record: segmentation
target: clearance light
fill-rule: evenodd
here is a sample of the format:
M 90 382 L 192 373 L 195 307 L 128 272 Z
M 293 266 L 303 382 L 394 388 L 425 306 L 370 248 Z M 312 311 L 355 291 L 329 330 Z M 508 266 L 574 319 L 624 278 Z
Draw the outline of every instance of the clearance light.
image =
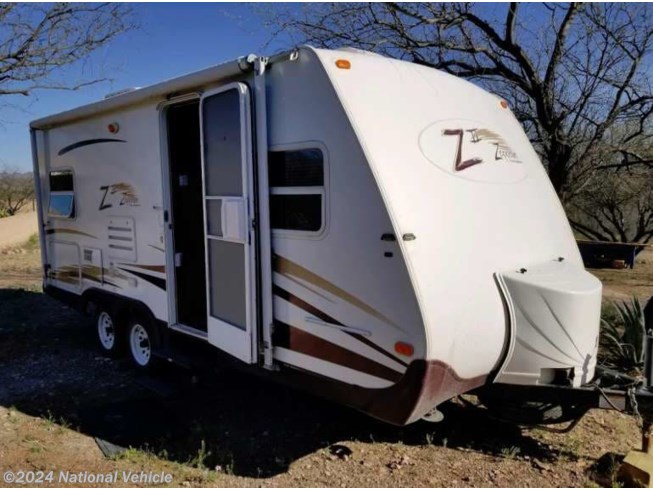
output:
M 119 127 L 118 123 L 114 122 L 112 123 L 110 123 L 107 127 L 108 131 L 112 134 L 114 134 L 118 133 L 119 129 Z
M 401 355 L 409 357 L 413 355 L 414 353 L 414 349 L 412 345 L 404 342 L 396 342 L 394 347 L 396 352 Z
M 336 67 L 340 69 L 349 69 L 351 68 L 351 64 L 349 60 L 343 59 L 338 59 L 335 64 L 336 64 Z
M 505 100 L 501 100 L 500 103 L 500 104 L 503 109 L 507 109 L 508 108 L 508 104 Z

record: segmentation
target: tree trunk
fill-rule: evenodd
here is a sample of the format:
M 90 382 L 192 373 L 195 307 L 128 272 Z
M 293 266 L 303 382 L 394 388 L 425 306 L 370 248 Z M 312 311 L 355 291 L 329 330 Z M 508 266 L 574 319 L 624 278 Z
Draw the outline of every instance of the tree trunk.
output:
M 568 146 L 557 143 L 553 143 L 548 149 L 545 154 L 548 166 L 548 173 L 553 186 L 562 203 L 565 204 L 567 196 L 569 174 L 568 163 L 571 156 L 571 150 Z

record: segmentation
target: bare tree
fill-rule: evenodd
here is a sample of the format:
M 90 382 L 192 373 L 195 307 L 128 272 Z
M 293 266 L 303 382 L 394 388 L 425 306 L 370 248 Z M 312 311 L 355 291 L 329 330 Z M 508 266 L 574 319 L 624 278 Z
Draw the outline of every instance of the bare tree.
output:
M 11 216 L 15 215 L 17 212 L 34 199 L 34 182 L 31 172 L 22 173 L 15 170 L 5 170 L 0 171 L 0 217 Z
M 555 188 L 565 205 L 598 173 L 606 169 L 653 166 L 653 158 L 638 151 L 643 140 L 652 146 L 653 94 L 651 83 L 651 50 L 653 43 L 653 8 L 646 4 L 619 3 L 567 4 L 395 3 L 330 3 L 308 5 L 302 9 L 268 10 L 266 16 L 278 32 L 291 33 L 297 42 L 306 42 L 321 47 L 354 46 L 441 69 L 476 82 L 507 100 L 540 154 Z M 611 152 L 609 163 L 600 163 L 596 155 L 604 155 Z
M 570 221 L 576 230 L 587 238 L 604 241 L 627 242 L 647 242 L 653 239 L 653 169 L 642 166 L 623 166 L 622 156 L 614 152 L 609 142 L 597 144 L 594 150 L 595 162 L 601 170 L 585 181 L 578 192 L 567 203 L 567 213 Z M 630 140 L 630 150 L 645 159 L 653 159 L 653 148 L 647 138 L 639 138 Z M 615 128 L 609 138 L 621 139 L 622 133 L 631 134 L 632 129 Z
M 129 5 L 118 3 L 98 3 L 94 4 L 72 3 L 20 3 L 0 3 L 0 95 L 29 95 L 34 89 L 75 89 L 100 81 L 98 77 L 84 77 L 80 80 L 74 80 L 68 73 L 64 78 L 59 70 L 63 67 L 73 65 L 86 59 L 89 54 L 106 45 L 120 34 L 132 27 Z
M 606 241 L 623 242 L 639 242 L 644 243 L 653 239 L 653 176 L 652 172 L 632 171 L 617 171 L 611 170 L 612 176 L 603 180 L 595 186 L 588 186 L 583 192 L 579 193 L 569 207 L 568 212 L 570 221 L 579 232 L 590 239 Z

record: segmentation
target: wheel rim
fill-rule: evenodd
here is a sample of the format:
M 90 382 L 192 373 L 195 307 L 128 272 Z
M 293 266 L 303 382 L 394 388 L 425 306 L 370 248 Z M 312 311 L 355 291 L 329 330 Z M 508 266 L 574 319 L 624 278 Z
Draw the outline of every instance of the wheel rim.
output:
M 108 350 L 112 350 L 115 344 L 115 331 L 114 327 L 113 322 L 109 314 L 105 312 L 101 312 L 98 318 L 97 322 L 98 336 L 101 344 L 104 349 Z
M 149 362 L 151 355 L 151 346 L 149 336 L 147 331 L 141 324 L 136 324 L 132 326 L 130 333 L 130 345 L 132 357 L 139 366 L 146 366 Z

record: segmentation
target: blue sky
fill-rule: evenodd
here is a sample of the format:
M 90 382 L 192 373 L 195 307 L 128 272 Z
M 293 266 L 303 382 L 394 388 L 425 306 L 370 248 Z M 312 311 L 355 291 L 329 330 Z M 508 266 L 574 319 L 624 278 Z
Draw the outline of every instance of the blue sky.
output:
M 112 81 L 87 87 L 77 91 L 41 91 L 29 98 L 17 96 L 3 98 L 0 102 L 0 169 L 4 165 L 22 170 L 31 170 L 31 155 L 28 126 L 31 120 L 100 99 L 108 93 L 128 87 L 145 86 L 161 80 L 186 73 L 254 52 L 270 54 L 283 48 L 290 42 L 286 39 L 280 38 L 267 46 L 271 33 L 264 28 L 262 19 L 250 6 L 242 4 L 173 4 L 133 4 L 136 20 L 140 25 L 139 29 L 125 34 L 106 48 L 95 53 L 89 63 L 94 71 L 99 69 L 103 75 L 110 77 Z

